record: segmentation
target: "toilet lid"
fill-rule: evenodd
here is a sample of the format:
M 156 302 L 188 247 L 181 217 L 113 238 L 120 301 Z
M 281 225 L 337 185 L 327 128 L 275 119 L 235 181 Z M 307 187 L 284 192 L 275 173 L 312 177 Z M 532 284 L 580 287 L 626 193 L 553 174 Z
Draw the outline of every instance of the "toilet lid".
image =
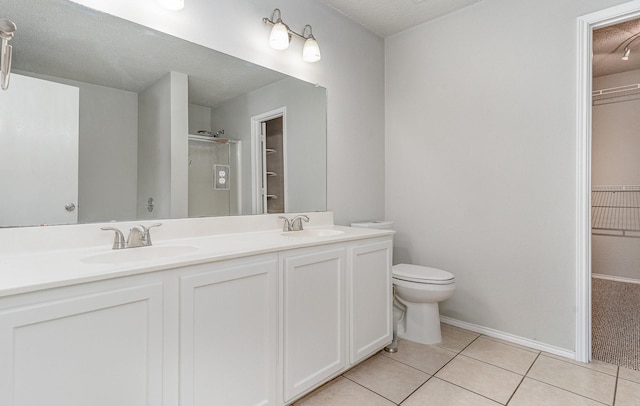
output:
M 424 266 L 408 264 L 400 264 L 392 266 L 392 272 L 393 278 L 418 283 L 443 284 L 454 283 L 454 275 L 446 271 L 434 268 Z

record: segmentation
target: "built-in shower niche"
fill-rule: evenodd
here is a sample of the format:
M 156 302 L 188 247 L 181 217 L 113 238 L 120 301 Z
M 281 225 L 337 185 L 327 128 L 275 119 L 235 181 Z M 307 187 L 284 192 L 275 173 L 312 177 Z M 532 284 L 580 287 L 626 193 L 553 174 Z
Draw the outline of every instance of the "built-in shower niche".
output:
M 188 217 L 219 216 L 235 215 L 240 214 L 239 183 L 239 158 L 241 150 L 241 142 L 207 134 L 190 134 L 188 149 Z

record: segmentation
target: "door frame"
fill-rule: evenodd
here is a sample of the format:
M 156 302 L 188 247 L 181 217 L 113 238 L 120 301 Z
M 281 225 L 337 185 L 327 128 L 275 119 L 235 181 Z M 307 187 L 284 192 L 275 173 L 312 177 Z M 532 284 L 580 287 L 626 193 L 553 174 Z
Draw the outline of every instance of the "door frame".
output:
M 592 358 L 591 349 L 592 332 L 591 311 L 591 164 L 592 142 L 592 54 L 593 30 L 612 25 L 640 17 L 640 0 L 634 0 L 623 4 L 594 12 L 578 18 L 577 46 L 577 104 L 576 175 L 576 314 L 575 359 L 581 362 L 590 362 Z
M 262 194 L 262 187 L 264 175 L 263 166 L 264 156 L 261 145 L 261 134 L 262 124 L 267 121 L 277 118 L 282 117 L 283 121 L 283 168 L 286 175 L 287 171 L 287 134 L 286 105 L 279 108 L 251 117 L 251 163 L 252 193 L 252 214 L 261 214 L 266 213 L 266 205 L 263 201 Z M 284 183 L 284 189 L 285 209 L 287 206 L 288 191 L 286 177 Z

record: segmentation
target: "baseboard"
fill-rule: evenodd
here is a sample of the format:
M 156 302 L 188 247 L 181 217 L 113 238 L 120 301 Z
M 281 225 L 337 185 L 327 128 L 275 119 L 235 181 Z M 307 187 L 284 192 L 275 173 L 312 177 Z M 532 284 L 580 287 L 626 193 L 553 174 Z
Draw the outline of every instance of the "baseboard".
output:
M 440 316 L 441 322 L 447 324 L 482 334 L 505 341 L 524 346 L 534 349 L 574 360 L 575 358 L 575 352 L 569 350 L 522 337 L 485 327 L 444 316 Z
M 640 280 L 631 278 L 621 277 L 603 274 L 600 274 L 592 273 L 592 278 L 595 278 L 608 280 L 621 282 L 628 283 L 640 284 Z

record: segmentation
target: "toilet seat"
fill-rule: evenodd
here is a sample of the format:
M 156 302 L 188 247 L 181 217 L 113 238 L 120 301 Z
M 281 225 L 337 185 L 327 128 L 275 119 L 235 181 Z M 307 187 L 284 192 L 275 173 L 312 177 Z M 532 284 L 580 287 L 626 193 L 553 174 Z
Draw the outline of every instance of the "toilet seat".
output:
M 409 282 L 425 284 L 444 285 L 454 283 L 454 275 L 446 271 L 435 268 L 410 264 L 400 264 L 392 266 L 392 275 L 393 279 L 396 279 Z

